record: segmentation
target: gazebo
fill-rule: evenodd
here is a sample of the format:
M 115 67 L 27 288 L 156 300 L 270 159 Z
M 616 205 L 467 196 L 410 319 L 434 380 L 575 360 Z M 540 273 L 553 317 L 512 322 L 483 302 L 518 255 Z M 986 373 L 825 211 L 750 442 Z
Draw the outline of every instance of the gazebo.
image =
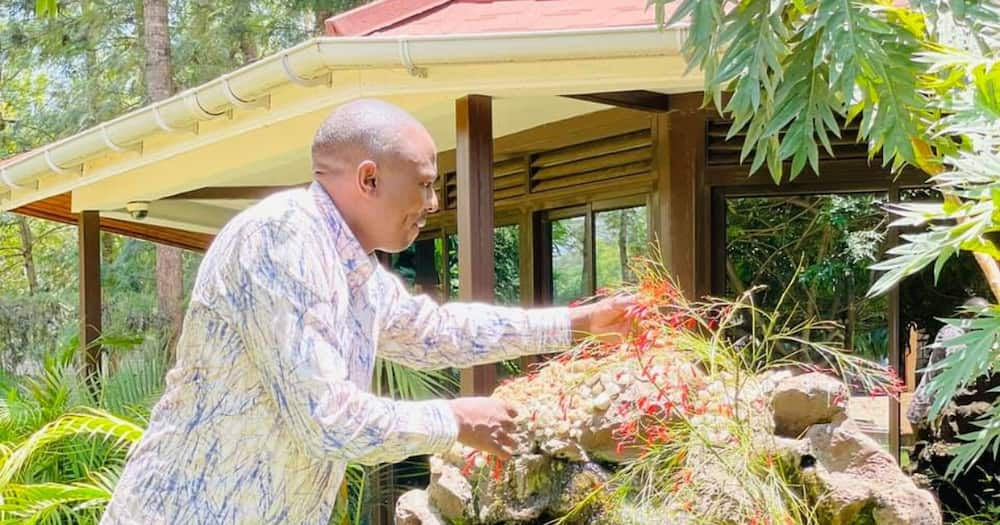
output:
M 667 264 L 684 290 L 693 295 L 725 291 L 726 197 L 876 191 L 898 200 L 901 188 L 924 186 L 924 178 L 908 172 L 897 178 L 868 160 L 865 144 L 856 144 L 856 128 L 834 143 L 834 157 L 822 156 L 822 179 L 808 172 L 776 186 L 765 172 L 751 176 L 738 159 L 743 137 L 724 140 L 729 125 L 714 112 L 701 109 L 703 79 L 697 70 L 685 75 L 687 64 L 680 51 L 685 28 L 660 29 L 642 0 L 381 0 L 327 20 L 325 37 L 312 39 L 216 79 L 44 147 L 1 161 L 0 207 L 22 214 L 79 225 L 82 343 L 88 344 L 101 333 L 100 230 L 108 231 L 193 250 L 205 250 L 222 224 L 265 195 L 309 182 L 309 145 L 313 131 L 333 106 L 361 97 L 379 97 L 407 109 L 426 125 L 439 145 L 439 194 L 442 210 L 431 218 L 417 243 L 417 256 L 432 259 L 418 269 L 417 282 L 440 283 L 442 270 L 433 265 L 433 240 L 458 234 L 459 298 L 488 301 L 494 296 L 494 229 L 501 225 L 518 227 L 521 303 L 528 305 L 552 302 L 552 223 L 573 217 L 584 222 L 585 295 L 595 290 L 594 224 L 603 211 L 640 208 Z M 898 293 L 889 296 L 889 361 L 902 370 Z M 496 383 L 495 367 L 462 371 L 463 393 L 488 393 Z M 898 453 L 900 421 L 898 403 L 889 410 L 890 448 Z M 101 358 L 98 349 L 89 355 L 92 363 Z

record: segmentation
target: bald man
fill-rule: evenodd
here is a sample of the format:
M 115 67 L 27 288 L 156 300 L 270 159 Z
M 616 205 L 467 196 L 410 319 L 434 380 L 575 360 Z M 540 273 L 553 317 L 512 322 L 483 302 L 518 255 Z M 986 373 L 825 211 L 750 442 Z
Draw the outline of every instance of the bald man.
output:
M 623 331 L 626 300 L 606 300 L 587 307 L 525 310 L 473 304 L 439 306 L 427 298 L 410 296 L 400 281 L 377 264 L 373 251 L 399 252 L 409 246 L 438 204 L 433 185 L 437 176 L 435 144 L 424 127 L 409 114 L 386 103 L 362 99 L 335 109 L 317 132 L 312 147 L 314 182 L 310 187 L 271 196 L 237 216 L 221 230 L 202 262 L 178 345 L 176 366 L 167 376 L 167 389 L 153 411 L 147 432 L 133 450 L 101 523 L 106 524 L 328 524 L 347 462 L 374 464 L 445 451 L 457 441 L 503 457 L 509 453 L 515 408 L 488 398 L 398 402 L 369 394 L 375 355 L 416 368 L 464 367 L 550 351 L 570 342 L 572 332 L 610 333 Z

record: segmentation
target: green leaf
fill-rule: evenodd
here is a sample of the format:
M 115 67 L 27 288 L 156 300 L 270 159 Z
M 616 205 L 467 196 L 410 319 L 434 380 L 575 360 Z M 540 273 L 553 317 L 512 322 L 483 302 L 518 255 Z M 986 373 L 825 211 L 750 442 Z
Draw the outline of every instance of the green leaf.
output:
M 1000 318 L 992 316 L 976 319 L 976 323 L 971 323 L 967 333 L 948 341 L 949 347 L 954 349 L 953 353 L 930 368 L 941 371 L 928 385 L 929 396 L 934 400 L 930 409 L 930 419 L 936 418 L 944 407 L 956 394 L 958 390 L 990 370 L 994 355 L 994 349 L 1000 340 Z M 949 325 L 962 327 L 964 323 L 948 320 Z
M 58 0 L 36 0 L 35 9 L 36 14 L 39 18 L 48 17 L 55 17 L 58 12 Z

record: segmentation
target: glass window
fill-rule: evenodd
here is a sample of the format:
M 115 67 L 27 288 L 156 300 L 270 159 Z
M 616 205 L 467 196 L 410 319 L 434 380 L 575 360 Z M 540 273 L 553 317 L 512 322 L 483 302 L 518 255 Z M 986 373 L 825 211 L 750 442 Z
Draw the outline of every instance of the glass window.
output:
M 506 305 L 516 305 L 520 303 L 520 276 L 519 255 L 520 229 L 518 225 L 508 225 L 499 227 L 494 230 L 495 295 L 495 303 Z M 447 238 L 448 252 L 448 274 L 450 298 L 455 299 L 459 296 L 458 252 L 458 239 L 456 234 L 449 234 Z
M 889 364 L 888 299 L 885 295 L 873 298 L 866 295 L 876 276 L 868 267 L 882 258 L 886 247 L 888 217 L 884 210 L 886 194 L 861 193 L 770 197 L 731 198 L 726 200 L 726 279 L 728 296 L 740 294 L 753 286 L 764 286 L 755 296 L 755 303 L 767 311 L 774 311 L 785 293 L 779 312 L 790 324 L 810 320 L 833 321 L 836 325 L 824 330 L 815 328 L 803 334 L 809 340 L 831 342 L 867 359 Z M 852 393 L 848 412 L 863 430 L 887 448 L 889 440 L 889 402 L 887 396 L 875 395 L 857 388 Z
M 390 255 L 390 266 L 400 277 L 412 293 L 426 294 L 438 300 L 444 300 L 443 288 L 439 271 L 443 248 L 443 241 L 439 238 L 427 238 L 418 240 L 402 252 Z
M 586 219 L 583 215 L 557 220 L 550 222 L 552 284 L 553 304 L 564 305 L 591 293 L 587 280 L 585 249 L 586 245 Z
M 867 267 L 880 259 L 885 247 L 887 220 L 883 207 L 886 199 L 884 194 L 830 194 L 787 197 L 762 197 L 732 198 L 727 200 L 727 293 L 731 295 L 742 293 L 750 286 L 765 285 L 755 299 L 765 309 L 774 308 L 787 286 L 789 290 L 784 308 L 797 307 L 796 316 L 838 322 L 842 327 L 835 332 L 815 335 L 833 339 L 857 353 L 881 362 L 888 360 L 886 296 L 871 298 L 865 296 L 875 277 Z
M 520 304 L 520 274 L 519 255 L 520 229 L 518 225 L 510 225 L 496 228 L 495 233 L 494 257 L 495 261 L 495 300 L 497 304 L 510 305 Z
M 646 206 L 635 207 L 599 212 L 595 214 L 596 235 L 595 239 L 596 267 L 596 284 L 598 288 L 616 285 L 625 282 L 635 282 L 635 277 L 631 272 L 632 259 L 647 254 L 649 245 Z

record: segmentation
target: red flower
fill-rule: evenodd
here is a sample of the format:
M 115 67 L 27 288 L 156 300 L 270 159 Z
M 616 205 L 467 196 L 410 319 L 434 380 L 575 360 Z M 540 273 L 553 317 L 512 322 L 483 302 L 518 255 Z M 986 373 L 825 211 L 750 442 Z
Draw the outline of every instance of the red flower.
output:
M 498 457 L 494 457 L 493 460 L 494 460 L 493 465 L 491 471 L 491 475 L 494 481 L 498 481 L 499 482 L 502 478 L 504 463 L 502 459 Z

